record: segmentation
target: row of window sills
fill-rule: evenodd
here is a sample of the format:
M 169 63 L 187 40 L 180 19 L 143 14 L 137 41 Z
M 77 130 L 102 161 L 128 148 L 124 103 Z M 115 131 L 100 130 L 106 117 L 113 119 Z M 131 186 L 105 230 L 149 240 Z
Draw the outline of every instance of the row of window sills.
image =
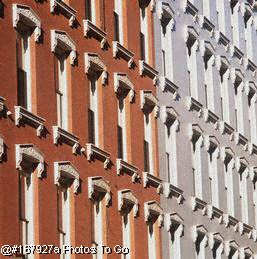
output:
M 202 215 L 207 215 L 210 220 L 214 219 L 218 219 L 217 220 L 220 225 L 224 224 L 226 228 L 232 227 L 235 232 L 239 232 L 241 236 L 242 235 L 246 234 L 250 240 L 251 238 L 255 243 L 257 240 L 257 230 L 252 226 L 246 223 L 240 221 L 234 217 L 228 214 L 226 214 L 221 210 L 218 208 L 214 206 L 209 204 L 201 199 L 197 197 L 192 197 L 191 204 L 193 212 L 194 211 L 198 211 L 198 210 L 202 212 Z
M 52 126 L 53 134 L 53 144 L 58 145 L 63 143 L 72 147 L 72 154 L 79 154 L 86 153 L 87 159 L 89 161 L 93 161 L 96 159 L 102 161 L 105 169 L 107 170 L 111 164 L 110 158 L 111 154 L 104 150 L 91 143 L 87 143 L 85 148 L 80 145 L 79 141 L 79 137 L 72 133 L 65 130 L 58 126 Z M 20 106 L 15 106 L 15 122 L 16 126 L 21 127 L 24 123 L 36 128 L 38 138 L 39 137 L 43 137 L 46 132 L 46 129 L 44 125 L 45 120 Z M 126 174 L 130 175 L 134 183 L 139 180 L 139 169 L 135 166 L 120 158 L 116 159 L 117 175 Z M 148 173 L 144 171 L 143 175 L 144 187 L 151 186 L 157 189 L 158 194 L 162 193 L 162 182 L 159 178 Z M 0 143 L 0 159 L 4 153 L 4 145 Z M 4 101 L 5 99 L 1 97 L 0 100 L 0 108 L 4 110 Z M 0 140 L 3 142 L 1 137 Z
M 257 67 L 251 59 L 246 56 L 246 54 L 241 51 L 238 47 L 231 43 L 231 40 L 226 37 L 221 31 L 217 30 L 215 30 L 215 26 L 208 18 L 203 15 L 198 15 L 198 9 L 193 6 L 193 4 L 186 0 L 187 4 L 185 8 L 185 11 L 193 16 L 195 21 L 199 24 L 201 28 L 205 29 L 210 33 L 210 37 L 215 39 L 217 43 L 222 44 L 227 52 L 230 52 L 231 57 L 236 57 L 241 65 L 243 64 L 244 66 L 255 73 Z
M 188 96 L 185 103 L 188 110 L 191 111 L 196 111 L 198 118 L 203 117 L 205 122 L 208 122 L 213 124 L 215 130 L 219 130 L 222 135 L 228 135 L 230 140 L 235 141 L 236 145 L 239 145 L 243 147 L 244 151 L 249 151 L 250 155 L 254 155 L 253 154 L 257 155 L 257 145 L 253 143 L 252 143 L 242 134 L 238 132 L 230 125 L 226 122 L 219 119 L 219 116 L 218 116 L 207 108 L 203 108 L 203 105 L 192 97 Z

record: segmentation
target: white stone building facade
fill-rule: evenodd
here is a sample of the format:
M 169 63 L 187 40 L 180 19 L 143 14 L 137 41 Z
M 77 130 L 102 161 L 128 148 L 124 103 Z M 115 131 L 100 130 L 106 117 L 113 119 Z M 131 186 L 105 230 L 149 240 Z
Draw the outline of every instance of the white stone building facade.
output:
M 163 258 L 177 259 L 196 258 L 257 258 L 257 110 L 257 77 L 256 73 L 257 63 L 257 2 L 248 0 L 165 0 L 156 2 L 155 11 L 155 31 L 156 67 L 159 71 L 158 96 L 160 106 L 159 127 L 159 168 L 164 187 L 161 204 L 165 214 L 165 226 L 162 233 L 162 241 Z

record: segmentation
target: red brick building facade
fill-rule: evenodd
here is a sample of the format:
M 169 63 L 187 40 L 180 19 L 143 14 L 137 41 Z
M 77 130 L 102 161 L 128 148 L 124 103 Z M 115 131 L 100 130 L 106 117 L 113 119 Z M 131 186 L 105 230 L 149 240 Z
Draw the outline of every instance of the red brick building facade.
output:
M 122 23 L 116 18 L 120 15 L 114 15 L 115 1 L 97 0 L 93 1 L 73 0 L 62 1 L 58 0 L 44 1 L 23 0 L 11 1 L 3 0 L 1 4 L 0 31 L 0 79 L 1 112 L 0 123 L 1 151 L 0 176 L 1 193 L 0 198 L 0 245 L 50 244 L 58 247 L 65 245 L 90 247 L 99 242 L 112 248 L 116 245 L 124 245 L 124 234 L 129 233 L 130 258 L 150 258 L 149 245 L 154 244 L 154 258 L 161 258 L 159 226 L 162 225 L 162 211 L 159 205 L 159 196 L 162 186 L 158 177 L 156 117 L 158 110 L 155 81 L 157 74 L 154 68 L 152 1 L 123 1 L 122 10 Z M 128 232 L 122 228 L 124 214 L 128 215 L 130 223 Z M 73 254 L 70 258 L 89 258 L 93 255 Z M 147 33 L 139 33 L 146 16 Z M 153 224 L 154 241 L 149 240 L 149 230 Z M 113 253 L 102 258 L 120 258 L 121 255 Z M 52 253 L 46 258 L 60 258 L 58 254 Z M 118 104 L 122 108 L 119 123 Z M 35 253 L 34 258 L 40 258 L 44 256 Z M 101 209 L 93 207 L 101 202 Z M 119 31 L 122 32 L 122 45 L 120 38 Z M 118 28 L 117 24 L 122 24 L 122 30 Z M 149 132 L 145 127 L 150 123 Z

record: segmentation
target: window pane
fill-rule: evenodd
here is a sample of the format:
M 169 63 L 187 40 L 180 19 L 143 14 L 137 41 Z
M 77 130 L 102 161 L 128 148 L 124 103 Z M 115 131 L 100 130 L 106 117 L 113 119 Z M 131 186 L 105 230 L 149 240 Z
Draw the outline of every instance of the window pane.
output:
M 124 159 L 123 158 L 123 135 L 122 128 L 119 126 L 117 126 L 118 136 L 118 158 Z
M 116 41 L 120 41 L 119 30 L 119 16 L 115 11 L 114 14 L 114 40 Z
M 144 140 L 144 170 L 145 172 L 149 172 L 149 144 L 148 142 Z
M 88 131 L 89 143 L 95 144 L 95 115 L 93 111 L 89 109 L 88 110 Z

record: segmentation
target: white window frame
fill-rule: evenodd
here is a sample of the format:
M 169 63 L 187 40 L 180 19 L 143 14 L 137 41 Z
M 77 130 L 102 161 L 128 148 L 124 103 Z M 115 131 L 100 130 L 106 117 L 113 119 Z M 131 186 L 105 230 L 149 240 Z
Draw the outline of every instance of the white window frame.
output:
M 218 161 L 220 154 L 219 147 L 219 143 L 215 136 L 206 136 L 205 139 L 205 146 L 208 153 L 208 162 L 209 174 L 209 178 L 211 182 L 210 191 L 211 189 L 211 204 L 217 208 L 219 208 L 219 188 L 218 169 Z
M 99 109 L 101 105 L 99 104 L 98 95 L 100 85 L 100 81 L 103 86 L 107 84 L 108 77 L 107 68 L 103 61 L 102 60 L 97 54 L 93 53 L 85 53 L 84 55 L 85 67 L 85 72 L 88 76 L 90 81 L 90 109 L 94 112 L 95 118 L 95 123 L 94 127 L 95 131 L 94 137 L 95 135 L 95 145 L 100 148 L 100 139 L 99 124 L 101 124 L 99 121 Z M 95 84 L 95 91 L 93 94 L 92 89 L 92 82 L 96 83 Z
M 248 202 L 248 191 L 247 184 L 248 180 L 247 179 L 249 175 L 249 165 L 248 161 L 244 158 L 239 158 L 237 157 L 235 162 L 236 168 L 238 174 L 239 180 L 239 191 L 241 202 L 242 222 L 248 224 L 249 219 Z
M 191 142 L 192 158 L 192 165 L 194 177 L 194 183 L 195 197 L 196 197 L 202 200 L 203 198 L 203 189 L 202 168 L 202 152 L 201 148 L 202 148 L 204 143 L 203 132 L 201 128 L 197 125 L 196 124 L 192 124 L 189 128 L 189 137 Z M 193 142 L 195 138 L 195 151 L 194 148 L 194 144 Z
M 71 187 L 62 186 L 62 179 L 68 180 L 72 182 L 72 186 L 74 194 L 77 194 L 80 186 L 79 172 L 71 162 L 67 161 L 57 161 L 59 162 L 54 162 L 54 182 L 57 187 L 62 188 L 62 193 L 61 197 L 62 207 L 61 215 L 62 219 L 62 227 L 63 233 L 59 233 L 60 235 L 60 246 L 70 246 L 71 244 L 71 235 L 72 231 L 71 218 Z M 71 258 L 71 254 L 61 254 L 61 258 L 63 259 L 67 259 Z
M 123 6 L 125 2 L 122 0 L 115 0 L 114 3 L 114 8 L 115 12 L 118 16 L 119 18 L 119 22 L 118 26 L 119 30 L 119 43 L 122 45 L 124 45 L 124 38 L 123 21 L 124 17 L 123 16 Z
M 104 231 L 103 233 L 104 225 L 103 211 L 104 201 L 107 208 L 110 204 L 111 200 L 111 192 L 110 188 L 109 183 L 100 176 L 97 176 L 93 177 L 89 177 L 88 180 L 88 195 L 89 199 L 93 202 L 94 226 L 95 239 L 94 241 L 98 244 L 92 244 L 95 245 L 107 245 L 105 244 L 104 243 Z M 101 249 L 96 250 L 98 251 L 94 258 L 101 259 L 103 258 L 103 255 Z M 99 194 L 103 195 L 103 199 L 99 200 L 100 199 L 95 199 L 96 194 L 100 195 Z M 99 209 L 98 213 L 97 211 L 97 206 Z
M 177 112 L 172 108 L 174 107 L 166 106 L 162 106 L 161 108 L 161 112 L 162 120 L 165 125 L 165 141 L 166 153 L 170 156 L 166 159 L 170 159 L 167 162 L 169 165 L 167 169 L 167 172 L 169 176 L 170 182 L 173 185 L 177 187 L 178 185 L 178 181 L 177 154 L 177 133 L 179 130 L 180 122 L 179 124 L 178 116 Z
M 252 82 L 247 81 L 245 84 L 245 90 L 247 97 L 248 95 L 248 101 L 250 97 L 250 104 L 248 103 L 249 120 L 250 134 L 251 143 L 253 144 L 257 144 L 257 130 L 256 107 L 256 102 L 257 98 L 256 89 L 257 89 L 255 83 L 251 81 Z
M 122 157 L 123 155 L 123 160 L 126 161 L 128 160 L 127 153 L 127 148 L 128 150 L 127 143 L 127 123 L 126 116 L 128 116 L 128 112 L 126 108 L 126 99 L 129 98 L 130 103 L 132 103 L 134 99 L 135 92 L 133 83 L 131 81 L 127 75 L 128 74 L 122 73 L 116 73 L 118 72 L 114 73 L 114 91 L 116 94 L 118 101 L 118 125 L 122 130 L 122 136 L 123 152 Z M 123 93 L 121 97 L 121 95 L 119 94 L 123 92 L 127 92 L 127 93 L 126 97 Z
M 231 259 L 238 259 L 239 253 L 239 246 L 235 240 L 230 240 L 232 241 L 225 241 L 224 243 L 224 247 L 225 255 L 227 256 L 231 256 Z
M 158 99 L 153 95 L 152 91 L 146 90 L 141 90 L 140 93 L 141 110 L 143 111 L 144 119 L 144 140 L 148 142 L 149 146 L 149 173 L 153 175 L 154 175 L 154 166 L 155 168 L 154 154 L 155 150 L 153 148 L 153 130 L 155 126 L 155 122 L 153 119 L 152 112 L 154 112 L 154 117 L 157 118 L 159 114 L 159 112 Z
M 163 212 L 163 211 L 160 205 L 155 201 L 149 201 L 144 203 L 145 220 L 147 224 L 148 246 L 148 258 L 151 259 L 157 259 L 159 251 L 157 251 L 157 238 L 156 236 L 157 234 L 155 230 L 155 224 L 157 223 L 159 228 L 162 227 L 164 219 Z M 157 222 L 153 221 L 153 218 L 156 219 Z
M 197 83 L 198 79 L 197 62 L 197 56 L 200 49 L 200 44 L 198 38 L 199 35 L 197 31 L 192 27 L 188 27 L 188 29 L 185 40 L 185 43 L 188 44 L 189 40 L 192 44 L 190 49 L 191 55 L 189 55 L 187 47 L 187 66 L 188 70 L 190 73 L 189 78 L 189 82 L 190 94 L 194 99 L 198 100 L 199 98 L 198 86 Z
M 169 258 L 172 259 L 181 259 L 181 237 L 183 236 L 184 230 L 183 220 L 179 214 L 175 213 L 170 213 L 172 214 L 166 214 L 165 216 L 165 220 L 166 228 L 169 233 L 169 243 L 170 241 L 169 250 Z
M 25 195 L 25 218 L 26 222 L 22 225 L 23 239 L 23 245 L 35 245 L 35 209 L 34 205 L 35 205 L 34 201 L 35 197 L 34 188 L 34 182 L 35 172 L 37 172 L 37 177 L 42 178 L 45 169 L 44 162 L 44 156 L 40 150 L 36 146 L 32 144 L 15 144 L 16 162 L 16 168 L 25 177 L 20 180 L 25 181 L 25 190 L 23 190 Z M 36 163 L 37 166 L 35 171 L 28 171 L 27 164 L 30 164 L 32 169 Z M 34 258 L 33 253 L 27 257 L 30 259 Z M 30 185 L 28 185 L 28 180 L 30 181 Z
M 201 41 L 200 45 L 202 57 L 203 59 L 204 60 L 206 56 L 210 58 L 207 60 L 207 67 L 205 67 L 204 72 L 205 85 L 207 86 L 207 94 L 206 92 L 207 98 L 207 105 L 206 103 L 207 108 L 213 112 L 215 112 L 215 104 L 214 95 L 215 97 L 214 88 L 214 82 L 215 76 L 214 78 L 214 73 L 215 59 L 216 61 L 215 54 L 215 49 L 211 43 L 206 41 Z
M 210 248 L 216 256 L 215 259 L 222 259 L 222 255 L 224 250 L 224 238 L 218 233 L 211 233 L 209 236 L 209 240 L 208 240 Z
M 131 238 L 132 236 L 133 230 L 131 226 L 132 214 L 131 214 L 133 209 L 133 216 L 135 219 L 138 215 L 139 203 L 137 199 L 134 195 L 131 190 L 127 189 L 123 189 L 125 190 L 118 191 L 118 209 L 122 214 L 122 233 L 123 247 L 127 247 L 129 249 L 130 253 L 129 253 L 123 258 L 130 259 L 132 256 L 133 251 L 132 248 L 132 242 Z M 125 224 L 125 220 L 127 221 Z
M 157 3 L 157 15 L 160 21 L 161 27 L 163 29 L 162 34 L 161 40 L 162 46 L 162 50 L 165 51 L 165 60 L 163 60 L 163 65 L 166 69 L 166 73 L 163 69 L 163 75 L 168 77 L 167 78 L 172 81 L 174 80 L 173 69 L 169 69 L 173 67 L 173 50 L 172 33 L 175 23 L 174 15 L 175 13 L 167 2 L 166 2 L 161 1 Z M 164 34 L 164 30 L 165 28 L 165 32 Z
M 237 88 L 237 94 L 235 94 L 235 108 L 237 112 L 236 114 L 237 120 L 237 126 L 236 124 L 237 130 L 238 132 L 244 135 L 244 122 L 243 117 L 244 119 L 243 104 L 243 99 L 244 81 L 244 77 L 242 73 L 239 69 L 232 69 L 231 73 L 232 81 L 235 89 L 236 86 Z
M 192 229 L 192 235 L 193 241 L 195 244 L 195 246 L 199 245 L 199 252 L 198 254 L 196 250 L 195 253 L 195 258 L 198 259 L 205 259 L 205 249 L 208 243 L 208 237 L 207 232 L 208 232 L 206 228 L 202 225 L 197 225 L 199 226 L 194 225 Z
M 35 42 L 39 42 L 41 34 L 41 20 L 36 14 L 30 6 L 18 4 L 12 4 L 13 14 L 13 27 L 17 30 L 20 35 L 21 39 L 21 46 L 22 52 L 20 57 L 22 60 L 22 68 L 26 73 L 26 94 L 25 99 L 26 105 L 25 109 L 32 112 L 32 90 L 31 67 L 31 37 L 30 30 L 34 36 Z M 20 25 L 25 26 L 25 30 L 20 31 Z
M 57 96 L 57 118 L 58 126 L 63 129 L 67 131 L 68 129 L 68 95 L 67 74 L 67 64 L 65 56 L 60 56 L 57 58 L 58 68 L 58 89 L 56 94 Z
M 69 115 L 68 106 L 69 108 L 68 99 L 69 94 L 68 90 L 67 73 L 67 59 L 69 55 L 70 63 L 71 65 L 75 65 L 75 61 L 77 56 L 76 52 L 76 48 L 75 44 L 71 38 L 66 32 L 58 30 L 51 30 L 51 51 L 57 55 L 58 59 L 58 90 L 61 93 L 56 93 L 57 103 L 57 118 L 58 126 L 62 128 L 67 131 L 69 126 L 68 124 L 69 120 L 68 113 Z M 63 93 L 63 98 L 59 95 Z M 61 66 L 63 66 L 63 70 L 62 72 Z M 61 104 L 61 98 L 63 102 Z
M 235 214 L 235 210 L 234 193 L 234 185 L 235 183 L 233 181 L 233 173 L 235 166 L 235 162 L 234 155 L 233 151 L 229 148 L 226 148 L 222 147 L 221 150 L 221 158 L 224 165 L 224 169 L 225 187 L 227 194 L 227 213 L 232 216 L 236 215 Z M 229 160 L 227 164 L 227 171 L 226 168 L 225 163 L 227 160 L 228 159 Z

